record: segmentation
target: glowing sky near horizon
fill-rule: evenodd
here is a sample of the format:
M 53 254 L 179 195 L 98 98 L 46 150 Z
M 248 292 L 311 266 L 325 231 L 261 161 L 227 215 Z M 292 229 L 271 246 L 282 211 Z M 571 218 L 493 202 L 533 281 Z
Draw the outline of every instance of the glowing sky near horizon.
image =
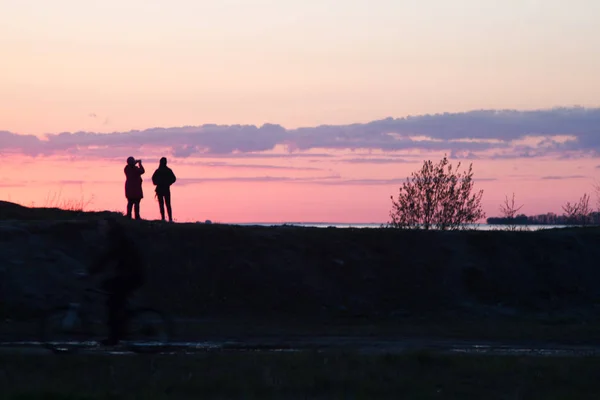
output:
M 387 132 L 383 122 L 375 130 L 367 123 L 383 119 L 484 109 L 538 110 L 559 106 L 600 107 L 600 2 L 593 0 L 432 0 L 408 1 L 386 0 L 237 0 L 105 0 L 101 2 L 22 0 L 0 0 L 0 199 L 42 206 L 59 193 L 63 200 L 91 199 L 90 208 L 123 209 L 122 161 L 130 154 L 148 160 L 142 213 L 151 219 L 159 215 L 149 180 L 159 155 L 167 155 L 181 180 L 174 189 L 174 207 L 178 220 L 384 222 L 400 181 L 428 158 L 454 152 L 454 161 L 473 162 L 488 216 L 495 215 L 504 196 L 515 192 L 526 213 L 560 212 L 560 205 L 590 191 L 597 175 L 600 128 L 597 116 L 571 117 L 558 130 L 550 128 L 557 115 L 549 110 L 533 126 L 524 112 L 500 120 L 469 115 L 451 129 L 443 118 L 395 127 L 403 133 Z M 210 124 L 277 124 L 284 128 L 238 132 L 234 127 L 211 133 L 194 132 L 191 136 L 169 128 Z M 173 139 L 172 147 L 149 134 L 116 143 L 108 134 L 166 127 L 160 134 Z M 491 132 L 485 139 L 497 142 L 494 148 L 460 147 L 457 143 L 475 138 L 481 132 Z M 53 141 L 45 135 L 81 131 L 107 134 L 102 138 L 66 135 Z M 429 146 L 432 137 L 439 133 L 442 147 Z M 342 126 L 334 133 L 318 126 L 323 124 Z M 410 142 L 393 142 L 410 134 Z M 292 131 L 299 127 L 312 128 L 307 131 Z

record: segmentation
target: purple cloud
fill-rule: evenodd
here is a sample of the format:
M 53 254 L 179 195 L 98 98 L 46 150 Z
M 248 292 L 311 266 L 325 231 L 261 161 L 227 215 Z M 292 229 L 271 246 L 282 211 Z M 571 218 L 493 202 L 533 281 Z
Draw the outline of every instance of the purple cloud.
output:
M 43 142 L 33 135 L 19 135 L 6 131 L 0 131 L 0 154 L 9 153 L 13 152 L 31 156 L 35 156 L 44 152 Z
M 0 132 L 0 154 L 17 153 L 29 155 L 72 154 L 78 153 L 98 157 L 125 157 L 130 154 L 143 154 L 153 148 L 176 157 L 254 157 L 258 158 L 277 157 L 309 157 L 318 158 L 323 155 L 301 153 L 312 149 L 345 150 L 367 149 L 388 152 L 403 150 L 446 151 L 454 158 L 498 158 L 537 157 L 551 154 L 569 157 L 582 153 L 596 155 L 600 153 L 600 108 L 574 107 L 532 111 L 498 110 L 482 110 L 459 113 L 449 113 L 380 120 L 367 123 L 335 126 L 325 125 L 295 129 L 286 129 L 279 125 L 266 124 L 259 127 L 252 125 L 205 125 L 168 128 L 154 128 L 141 131 L 117 132 L 106 134 L 87 132 L 48 134 L 43 141 L 33 135 L 19 135 L 4 131 Z M 260 154 L 278 147 L 285 146 L 290 154 Z M 532 136 L 543 139 L 534 143 L 515 143 Z M 557 136 L 570 136 L 573 140 L 558 140 Z M 385 163 L 374 159 L 372 163 Z

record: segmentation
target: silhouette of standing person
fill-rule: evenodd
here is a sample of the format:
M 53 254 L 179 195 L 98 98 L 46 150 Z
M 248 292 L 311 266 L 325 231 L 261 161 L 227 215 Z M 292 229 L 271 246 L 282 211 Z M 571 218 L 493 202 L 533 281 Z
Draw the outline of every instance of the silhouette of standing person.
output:
M 136 160 L 132 157 L 128 157 L 127 164 L 124 169 L 124 172 L 126 176 L 125 189 L 125 194 L 128 201 L 127 206 L 127 218 L 131 219 L 132 213 L 132 208 L 134 209 L 136 221 L 140 219 L 140 202 L 143 197 L 142 180 L 141 176 L 146 172 L 142 164 L 142 160 Z M 135 165 L 139 163 L 139 167 Z
M 171 185 L 176 182 L 176 177 L 172 170 L 167 165 L 167 159 L 163 156 L 160 160 L 158 170 L 157 168 L 152 177 L 152 182 L 156 187 L 155 191 L 158 198 L 161 217 L 163 222 L 165 219 L 165 202 L 169 220 L 172 223 L 171 195 L 170 190 Z

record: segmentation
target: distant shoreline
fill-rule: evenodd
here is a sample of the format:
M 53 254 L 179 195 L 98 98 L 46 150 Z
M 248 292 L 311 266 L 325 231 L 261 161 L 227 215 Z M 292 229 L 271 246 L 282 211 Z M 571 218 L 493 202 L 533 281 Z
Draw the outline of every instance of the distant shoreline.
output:
M 328 228 L 379 228 L 386 225 L 386 223 L 354 223 L 332 222 L 260 222 L 240 223 L 233 222 L 229 223 L 222 223 L 227 225 L 250 226 L 292 226 L 305 227 Z M 579 227 L 576 225 L 560 225 L 538 224 L 533 224 L 529 225 L 516 225 L 516 230 L 535 230 L 546 229 L 569 228 Z M 468 228 L 478 230 L 505 230 L 513 225 L 505 224 L 490 224 L 482 223 L 480 224 L 469 224 L 465 226 Z M 200 220 L 198 223 L 202 223 Z

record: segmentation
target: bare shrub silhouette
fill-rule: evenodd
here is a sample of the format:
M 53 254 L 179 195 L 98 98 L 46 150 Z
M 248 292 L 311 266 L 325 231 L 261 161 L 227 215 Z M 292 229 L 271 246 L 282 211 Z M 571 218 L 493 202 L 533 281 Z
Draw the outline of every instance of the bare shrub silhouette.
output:
M 564 215 L 569 223 L 575 223 L 583 225 L 586 225 L 590 222 L 592 210 L 590 206 L 590 196 L 586 193 L 580 198 L 578 202 L 574 203 L 567 202 L 562 208 L 564 212 L 563 216 Z
M 396 201 L 391 195 L 392 205 L 390 226 L 394 228 L 407 229 L 424 228 L 422 229 L 457 230 L 467 224 L 472 223 L 486 217 L 481 205 L 483 190 L 473 194 L 473 173 L 471 164 L 466 172 L 459 172 L 460 162 L 454 170 L 445 155 L 435 166 L 431 160 L 425 161 L 421 170 L 413 173 L 401 187 Z
M 524 205 L 516 206 L 515 203 L 515 194 L 513 193 L 510 201 L 506 195 L 505 200 L 500 206 L 501 217 L 508 220 L 508 222 L 505 230 L 511 231 L 524 230 L 528 229 L 525 227 L 519 227 L 515 222 L 515 218 L 517 214 L 521 209 Z
M 597 213 L 598 212 L 600 212 L 600 182 L 597 181 L 593 186 L 595 195 L 595 200 L 596 204 L 595 204 Z

